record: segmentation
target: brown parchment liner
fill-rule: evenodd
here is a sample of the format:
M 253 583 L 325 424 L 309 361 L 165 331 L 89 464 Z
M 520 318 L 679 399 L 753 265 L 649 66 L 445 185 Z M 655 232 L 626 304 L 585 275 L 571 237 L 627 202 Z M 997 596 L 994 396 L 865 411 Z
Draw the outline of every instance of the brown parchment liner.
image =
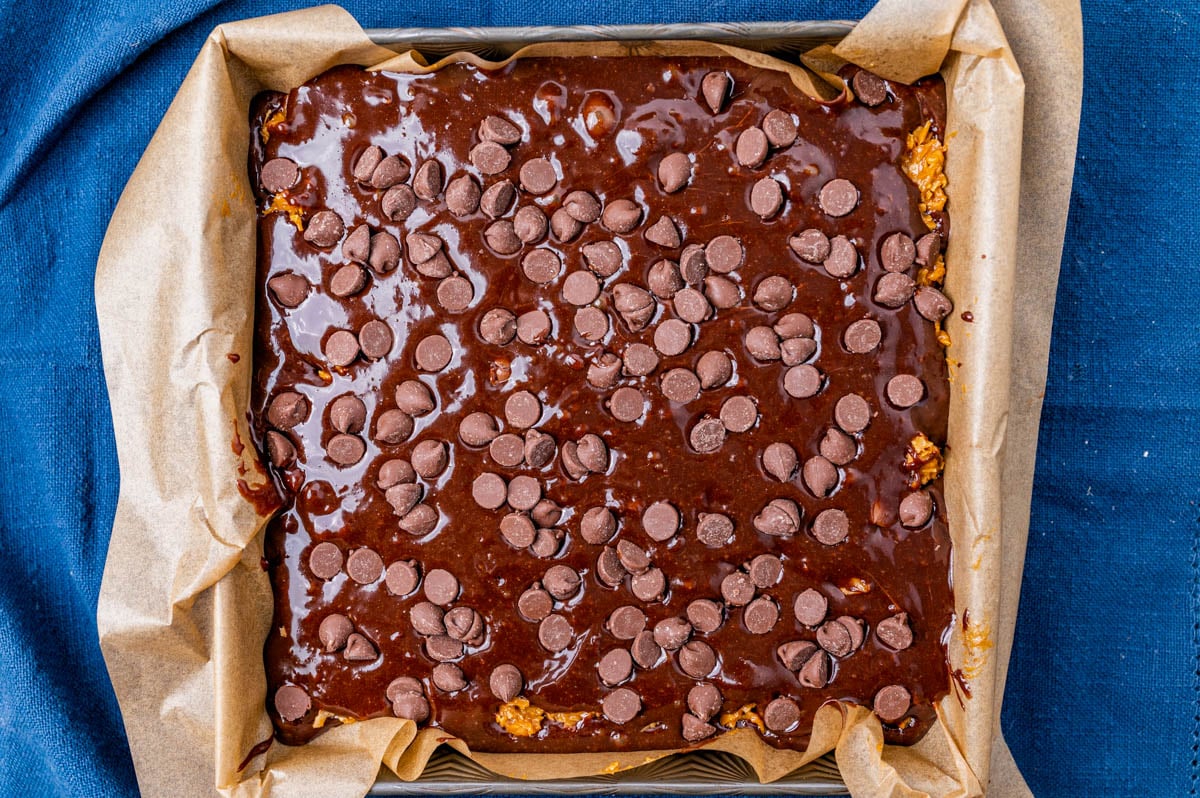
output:
M 253 745 L 271 736 L 261 649 L 271 618 L 272 591 L 260 565 L 264 520 L 239 492 L 238 480 L 261 486 L 266 477 L 249 442 L 246 419 L 250 388 L 255 269 L 255 207 L 246 172 L 249 99 L 264 88 L 284 91 L 339 63 L 418 72 L 476 56 L 465 54 L 431 65 L 372 44 L 343 9 L 329 6 L 221 25 L 210 35 L 121 197 L 100 253 L 96 282 L 97 307 L 122 483 L 97 613 L 101 643 L 120 704 L 143 795 L 361 796 L 370 788 L 383 762 L 402 779 L 414 779 L 446 734 L 392 718 L 345 724 L 301 747 L 273 746 L 238 770 Z M 807 752 L 778 751 L 744 728 L 720 736 L 707 745 L 746 758 L 762 781 L 773 781 L 832 749 L 853 796 L 981 795 L 995 749 L 997 770 L 1006 774 L 1005 794 L 1028 795 L 998 731 L 999 703 L 1015 617 L 1026 532 L 1033 453 L 1078 114 L 1078 98 L 1043 84 L 1043 94 L 1067 111 L 1039 115 L 1037 128 L 1051 155 L 1021 162 L 1023 80 L 988 0 L 882 0 L 841 45 L 809 54 L 811 71 L 738 48 L 691 42 L 534 45 L 513 56 L 601 54 L 730 54 L 758 67 L 787 71 L 801 90 L 827 98 L 833 89 L 821 77 L 848 60 L 903 82 L 941 70 L 948 88 L 948 191 L 953 222 L 946 287 L 957 308 L 949 321 L 952 390 L 945 490 L 955 549 L 953 568 L 957 617 L 948 650 L 970 691 L 955 690 L 939 705 L 939 720 L 914 747 L 884 746 L 879 722 L 864 708 L 830 703 L 818 712 Z M 615 772 L 673 753 L 472 755 L 459 740 L 448 743 L 495 772 L 526 780 Z M 1017 238 L 1021 172 L 1036 188 L 1020 198 L 1041 210 L 1041 228 Z M 1022 326 L 1012 327 L 1015 277 L 1036 268 L 1033 296 L 1021 285 Z M 1040 0 L 1068 25 L 1078 24 L 1078 7 L 1065 0 Z M 1007 437 L 1019 427 L 1021 462 L 1005 461 Z M 1012 359 L 1014 333 L 1033 355 Z M 1079 72 L 1078 42 L 1062 66 Z M 1019 390 L 1022 406 L 1010 410 L 1010 385 Z M 962 323 L 957 313 L 970 309 L 975 324 Z

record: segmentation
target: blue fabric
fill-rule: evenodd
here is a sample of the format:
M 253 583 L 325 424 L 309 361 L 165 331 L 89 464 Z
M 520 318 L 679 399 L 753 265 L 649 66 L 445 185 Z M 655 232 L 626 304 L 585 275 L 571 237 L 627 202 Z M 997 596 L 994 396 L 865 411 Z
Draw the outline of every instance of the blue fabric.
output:
M 1196 138 L 1199 12 L 1193 3 L 1095 1 L 1086 3 L 1086 90 L 1081 141 L 1046 399 L 1025 588 L 1003 722 L 1019 764 L 1038 795 L 1195 795 L 1200 738 L 1197 613 L 1200 518 L 1200 337 L 1196 317 L 1200 294 L 1195 262 L 1200 153 Z M 96 252 L 117 197 L 208 31 L 221 22 L 287 9 L 284 2 L 207 4 L 193 0 L 46 0 L 0 7 L 0 232 L 0 323 L 4 379 L 0 386 L 0 795 L 125 796 L 138 793 L 120 720 L 96 641 L 95 607 L 117 492 L 118 474 L 100 359 L 92 290 Z M 368 5 L 357 0 L 346 5 L 365 26 L 837 18 L 860 17 L 871 4 L 862 0 L 651 0 L 530 0 Z M 1131 60 L 1148 66 L 1132 81 L 1124 65 Z

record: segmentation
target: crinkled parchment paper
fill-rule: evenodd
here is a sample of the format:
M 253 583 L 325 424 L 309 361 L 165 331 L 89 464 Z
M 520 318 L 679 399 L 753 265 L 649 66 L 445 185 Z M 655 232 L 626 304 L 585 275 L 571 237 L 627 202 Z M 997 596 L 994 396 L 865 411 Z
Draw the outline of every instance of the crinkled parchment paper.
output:
M 415 778 L 445 734 L 393 718 L 341 725 L 303 747 L 272 746 L 238 770 L 255 744 L 271 737 L 261 648 L 271 619 L 271 591 L 260 561 L 265 518 L 240 494 L 239 479 L 252 490 L 267 480 L 252 448 L 246 445 L 255 268 L 255 209 L 246 171 L 249 99 L 264 88 L 285 91 L 332 66 L 346 62 L 406 71 L 437 68 L 372 44 L 345 11 L 329 6 L 220 26 L 208 39 L 128 184 L 111 221 L 97 268 L 97 307 L 121 473 L 121 489 L 99 604 L 101 643 L 124 716 L 140 786 L 144 795 L 360 796 L 370 788 L 382 762 L 404 779 Z M 744 729 L 720 736 L 709 745 L 745 757 L 763 781 L 774 780 L 831 749 L 854 796 L 977 795 L 988 782 L 989 764 L 1005 777 L 996 792 L 1028 794 L 998 732 L 999 707 L 1019 592 L 1038 417 L 1078 117 L 1078 88 L 1038 74 L 1038 115 L 1025 122 L 1025 138 L 1039 149 L 1022 156 L 1024 82 L 988 0 L 883 0 L 840 46 L 811 53 L 810 67 L 824 73 L 849 60 L 899 81 L 941 71 L 948 85 L 948 178 L 953 232 L 949 250 L 947 292 L 957 304 L 948 325 L 953 380 L 945 489 L 955 550 L 953 573 L 958 619 L 950 643 L 951 666 L 961 672 L 967 690 L 955 689 L 939 706 L 939 722 L 912 748 L 885 746 L 875 717 L 863 708 L 829 704 L 818 713 L 808 752 L 778 752 Z M 502 774 L 529 779 L 591 774 L 640 765 L 669 751 L 617 755 L 472 755 L 478 762 Z M 787 70 L 802 91 L 829 94 L 818 74 L 747 51 L 696 43 L 644 43 L 635 48 L 619 45 L 538 45 L 519 54 L 730 54 L 764 68 Z M 1078 7 L 1058 0 L 1039 0 L 1064 28 L 1048 35 L 1025 10 L 1011 15 L 1038 62 L 1068 75 L 1079 74 Z M 1030 215 L 1018 234 L 1018 208 Z M 958 318 L 970 309 L 973 325 Z

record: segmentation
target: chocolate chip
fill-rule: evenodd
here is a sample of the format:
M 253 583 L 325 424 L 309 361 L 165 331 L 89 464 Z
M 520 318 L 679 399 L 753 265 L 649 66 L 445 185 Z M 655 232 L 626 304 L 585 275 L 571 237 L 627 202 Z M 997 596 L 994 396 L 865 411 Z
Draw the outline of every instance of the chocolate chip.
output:
M 493 695 L 501 701 L 507 703 L 517 697 L 523 690 L 524 682 L 520 671 L 514 665 L 505 663 L 494 668 L 489 678 L 489 688 Z
M 531 510 L 542 497 L 542 490 L 541 483 L 534 477 L 527 475 L 517 475 L 509 482 L 507 500 L 510 506 L 517 510 Z
M 532 194 L 539 195 L 547 193 L 557 184 L 558 178 L 553 164 L 545 158 L 537 157 L 526 161 L 520 168 L 519 181 L 522 188 Z
M 354 264 L 345 264 L 338 268 L 330 279 L 329 288 L 331 295 L 344 298 L 351 296 L 362 290 L 366 286 L 367 276 L 366 271 Z
M 626 605 L 618 608 L 612 612 L 606 622 L 606 627 L 613 636 L 621 640 L 634 640 L 645 628 L 647 620 L 644 612 L 638 608 L 630 605 Z
M 427 573 L 424 584 L 424 592 L 427 599 L 434 604 L 442 606 L 448 605 L 458 597 L 460 589 L 458 581 L 450 572 L 443 569 L 433 569 Z
M 434 159 L 430 159 L 423 162 L 417 170 L 414 177 L 412 185 L 415 194 L 421 199 L 427 201 L 433 201 L 441 194 L 444 184 L 444 171 L 440 163 Z
M 844 624 L 835 620 L 823 623 L 816 631 L 816 641 L 826 651 L 834 656 L 841 657 L 847 655 L 853 650 L 852 639 L 850 632 Z
M 853 244 L 844 236 L 839 235 L 830 240 L 830 251 L 823 263 L 823 267 L 830 276 L 840 279 L 850 278 L 858 269 L 858 253 Z
M 694 425 L 689 433 L 689 441 L 693 449 L 699 453 L 710 453 L 719 450 L 724 442 L 726 435 L 726 429 L 720 419 L 709 416 L 704 416 Z
M 894 406 L 904 409 L 914 406 L 924 398 L 925 392 L 924 384 L 919 377 L 907 374 L 893 376 L 887 383 L 886 392 L 888 399 Z
M 927 320 L 937 322 L 945 318 L 952 310 L 953 306 L 949 299 L 937 288 L 923 285 L 916 288 L 913 297 L 915 306 L 919 314 Z
M 758 419 L 758 412 L 756 404 L 749 396 L 734 396 L 725 400 L 720 409 L 719 416 L 721 421 L 729 432 L 738 433 L 746 432 L 756 424 Z
M 519 240 L 527 244 L 533 244 L 543 239 L 547 232 L 549 223 L 544 213 L 540 208 L 531 205 L 518 208 L 512 220 L 513 232 Z
M 711 389 L 726 384 L 732 377 L 733 370 L 731 358 L 724 352 L 714 350 L 707 352 L 701 356 L 696 365 L 696 373 L 703 389 Z
M 497 509 L 508 501 L 508 487 L 503 478 L 497 474 L 488 472 L 476 477 L 472 484 L 472 497 L 479 506 L 485 509 Z
M 660 161 L 657 171 L 658 179 L 663 190 L 668 193 L 673 193 L 685 187 L 690 181 L 692 174 L 692 164 L 687 154 L 680 152 L 675 152 L 666 156 Z
M 426 535 L 433 531 L 437 524 L 439 519 L 437 511 L 428 504 L 418 504 L 411 511 L 401 518 L 399 525 L 408 534 L 418 537 Z
M 516 317 L 512 312 L 504 308 L 492 308 L 482 316 L 479 326 L 480 337 L 486 342 L 498 346 L 504 346 L 511 342 L 516 336 Z
M 300 179 L 300 170 L 296 163 L 290 159 L 281 157 L 269 160 L 263 166 L 260 172 L 260 183 L 265 190 L 272 193 L 278 193 L 293 187 Z
M 326 339 L 324 346 L 324 352 L 327 362 L 336 367 L 344 367 L 356 360 L 361 351 L 358 339 L 352 332 L 345 330 L 337 330 Z
M 776 148 L 786 148 L 793 144 L 798 134 L 797 126 L 790 114 L 779 109 L 774 109 L 766 114 L 761 124 L 762 129 L 771 145 Z
M 282 429 L 289 429 L 301 423 L 307 419 L 310 408 L 308 400 L 300 394 L 292 391 L 285 391 L 276 395 L 272 400 L 268 408 L 267 415 L 268 421 L 272 426 Z
M 690 689 L 687 698 L 688 709 L 699 719 L 705 721 L 709 720 L 719 712 L 723 703 L 723 698 L 718 688 L 710 683 L 700 683 Z
M 818 498 L 827 496 L 837 485 L 839 476 L 837 468 L 828 460 L 818 454 L 803 463 L 802 476 L 805 486 Z
M 401 251 L 399 243 L 396 238 L 386 231 L 382 231 L 371 236 L 367 261 L 371 269 L 378 274 L 385 274 L 395 269 L 399 264 L 401 256 Z
M 881 277 L 876 283 L 873 297 L 875 302 L 888 308 L 899 308 L 909 301 L 914 295 L 916 285 L 912 278 L 905 274 L 890 272 Z
M 618 199 L 607 204 L 601 216 L 601 223 L 603 227 L 613 233 L 624 234 L 631 232 L 642 222 L 642 208 L 630 199 Z
M 633 720 L 641 711 L 642 707 L 641 698 L 633 691 L 627 688 L 619 688 L 603 698 L 602 709 L 606 718 L 612 722 L 621 725 Z
M 410 167 L 407 161 L 399 155 L 391 155 L 382 159 L 374 169 L 370 179 L 370 185 L 376 189 L 388 189 L 401 183 L 407 179 L 410 173 Z
M 771 275 L 759 282 L 754 291 L 753 300 L 754 304 L 764 311 L 773 312 L 781 310 L 793 300 L 795 291 L 793 285 L 784 277 L 780 275 Z
M 398 409 L 412 416 L 420 417 L 432 411 L 436 406 L 432 392 L 426 385 L 418 380 L 410 379 L 403 382 L 395 389 L 394 398 Z
M 610 324 L 608 316 L 605 312 L 595 307 L 581 307 L 575 313 L 573 319 L 573 325 L 576 332 L 585 340 L 594 343 L 599 343 L 606 337 L 610 329 Z
M 698 640 L 693 640 L 683 645 L 678 654 L 678 662 L 681 669 L 688 676 L 695 679 L 703 679 L 710 675 L 717 666 L 717 657 L 715 652 L 709 644 Z
M 425 653 L 432 659 L 438 662 L 446 662 L 460 658 L 464 652 L 464 646 L 462 642 L 446 635 L 429 637 L 425 642 Z
M 523 256 L 521 264 L 523 273 L 530 280 L 539 284 L 544 284 L 552 281 L 558 276 L 562 265 L 561 258 L 554 252 L 548 249 L 535 249 Z
M 619 556 L 613 547 L 606 546 L 601 552 L 597 559 L 596 574 L 598 579 L 604 584 L 613 587 L 620 585 L 627 573 L 620 560 Z
M 647 274 L 646 284 L 652 293 L 659 298 L 664 300 L 673 298 L 678 291 L 683 288 L 685 284 L 679 272 L 677 264 L 667 259 L 657 261 L 652 265 Z
M 584 224 L 571 216 L 565 208 L 561 208 L 553 212 L 550 218 L 550 229 L 553 236 L 559 242 L 571 242 L 580 235 L 584 228 Z
M 433 257 L 415 266 L 416 270 L 423 276 L 433 279 L 440 279 L 448 276 L 453 273 L 453 268 L 449 260 L 444 252 L 437 252 Z
M 740 571 L 736 571 L 727 575 L 722 581 L 720 586 L 722 597 L 728 605 L 736 607 L 746 606 L 754 597 L 756 590 L 752 581 L 748 575 Z
M 712 239 L 705 247 L 705 256 L 708 266 L 711 270 L 720 274 L 728 274 L 741 266 L 744 260 L 744 250 L 740 241 L 735 237 L 728 235 L 721 235 Z
M 766 588 L 775 585 L 783 575 L 783 564 L 779 557 L 771 554 L 762 554 L 755 557 L 747 566 L 747 571 L 757 588 Z
M 540 622 L 538 630 L 538 639 L 542 646 L 547 650 L 553 653 L 558 653 L 566 649 L 572 643 L 575 633 L 569 622 L 563 615 L 551 614 Z
M 453 351 L 451 344 L 445 337 L 439 334 L 432 334 L 419 341 L 415 350 L 415 361 L 418 368 L 424 371 L 431 372 L 441 371 L 449 364 L 452 357 Z
M 642 514 L 641 520 L 645 532 L 653 541 L 664 542 L 671 539 L 679 529 L 681 519 L 679 511 L 671 504 L 665 501 L 659 501 L 650 505 Z
M 361 399 L 353 395 L 348 394 L 339 397 L 331 403 L 329 412 L 330 422 L 334 429 L 343 433 L 356 434 L 363 429 L 366 417 L 366 409 Z
M 778 498 L 770 501 L 753 520 L 753 525 L 756 530 L 764 534 L 775 536 L 789 536 L 798 532 L 802 516 L 802 509 L 791 499 Z
M 631 656 L 640 668 L 647 669 L 655 667 L 663 656 L 663 650 L 655 640 L 653 633 L 649 630 L 643 630 L 636 635 L 631 646 Z
M 739 164 L 745 167 L 754 168 L 760 167 L 767 157 L 769 143 L 766 134 L 759 128 L 753 127 L 745 130 L 740 133 L 735 143 L 735 155 Z
M 653 335 L 654 347 L 665 356 L 675 356 L 681 354 L 689 348 L 692 342 L 693 335 L 691 326 L 685 322 L 678 319 L 666 319 L 659 324 Z
M 632 376 L 646 376 L 653 372 L 659 363 L 658 354 L 649 346 L 638 341 L 627 346 L 623 354 L 623 364 L 625 372 Z
M 609 410 L 617 420 L 624 422 L 633 422 L 641 419 L 645 412 L 646 401 L 642 393 L 636 388 L 625 386 L 615 390 L 609 400 Z
M 406 441 L 412 434 L 414 427 L 414 423 L 411 417 L 399 410 L 394 409 L 383 412 L 376 418 L 374 439 L 377 443 L 394 445 Z
M 705 545 L 711 548 L 716 548 L 724 546 L 732 542 L 734 527 L 732 520 L 726 515 L 718 513 L 700 513 L 698 517 L 696 532 L 697 539 Z
M 358 337 L 359 344 L 362 354 L 367 358 L 373 360 L 381 359 L 389 353 L 394 342 L 393 334 L 390 327 L 383 321 L 377 319 L 368 322 L 360 329 Z
M 368 184 L 375 169 L 383 159 L 385 154 L 381 148 L 375 145 L 370 145 L 356 160 L 352 172 L 355 179 L 361 183 Z
M 524 464 L 524 453 L 525 441 L 519 436 L 512 433 L 504 433 L 495 438 L 489 445 L 489 455 L 499 465 L 509 468 L 514 468 Z
M 906 495 L 901 501 L 899 507 L 899 515 L 901 523 L 905 528 L 914 529 L 924 526 L 932 517 L 933 509 L 933 501 L 929 493 L 925 491 L 918 491 Z
M 661 247 L 671 249 L 678 248 L 682 242 L 681 234 L 674 221 L 669 217 L 664 215 L 645 230 L 644 235 L 646 240 Z
M 511 145 L 519 143 L 523 137 L 519 127 L 510 121 L 502 117 L 491 115 L 482 120 L 478 129 L 478 135 L 481 140 L 506 145 Z
M 295 308 L 304 300 L 310 288 L 309 282 L 299 275 L 288 273 L 279 275 L 270 279 L 267 284 L 272 295 L 280 305 L 289 308 Z
M 768 729 L 777 733 L 784 733 L 792 731 L 798 726 L 801 715 L 799 705 L 790 698 L 781 697 L 775 699 L 768 703 L 764 711 L 763 720 Z
M 762 455 L 762 465 L 765 472 L 775 479 L 781 482 L 789 482 L 793 477 L 798 467 L 798 456 L 795 450 L 791 445 L 781 442 L 773 442 L 764 449 Z
M 808 660 L 800 669 L 797 675 L 799 681 L 802 686 L 818 689 L 825 687 L 829 683 L 831 665 L 829 656 L 824 650 L 819 650 L 810 656 Z
M 511 156 L 503 146 L 495 142 L 485 140 L 480 142 L 472 148 L 469 154 L 470 161 L 483 175 L 495 175 L 507 169 L 511 161 Z
M 717 309 L 727 309 L 735 307 L 741 301 L 741 292 L 736 283 L 725 277 L 718 275 L 710 275 L 704 279 L 704 292 L 710 303 Z
M 716 733 L 716 727 L 689 713 L 684 713 L 681 718 L 681 736 L 688 742 L 697 742 L 706 739 Z
M 538 528 L 534 541 L 529 550 L 534 556 L 543 559 L 548 559 L 557 555 L 562 545 L 564 534 L 560 529 Z
M 825 509 L 814 518 L 812 529 L 813 537 L 823 544 L 829 546 L 835 545 L 845 540 L 849 534 L 849 520 L 845 512 L 839 509 Z
M 353 435 L 339 434 L 333 436 L 326 446 L 326 453 L 330 460 L 341 466 L 350 466 L 360 461 L 365 453 L 365 445 L 361 438 Z
M 563 445 L 561 455 L 561 462 L 564 470 L 570 479 L 577 481 L 581 480 L 588 474 L 588 470 L 579 459 L 578 454 L 578 443 L 571 441 L 566 441 Z
M 652 567 L 646 571 L 632 576 L 630 584 L 630 588 L 635 597 L 644 602 L 657 601 L 665 597 L 667 588 L 666 576 L 658 567 Z
M 915 246 L 915 261 L 918 265 L 923 266 L 931 265 L 940 253 L 942 248 L 942 240 L 940 235 L 931 231 L 918 239 Z
M 341 572 L 343 561 L 343 555 L 340 549 L 334 543 L 326 541 L 317 544 L 310 553 L 308 561 L 310 570 L 314 575 L 323 580 L 331 580 Z
M 536 430 L 530 430 L 525 434 L 524 451 L 524 459 L 527 465 L 533 468 L 541 468 L 550 463 L 553 459 L 556 452 L 556 440 L 551 436 Z M 557 518 L 548 523 L 544 523 L 535 516 L 535 520 L 544 525 L 552 525 L 557 522 Z
M 460 175 L 449 182 L 445 190 L 445 202 L 448 210 L 455 216 L 460 218 L 474 213 L 480 207 L 481 189 L 475 178 L 469 175 Z
M 782 357 L 779 338 L 772 328 L 765 326 L 755 326 L 748 331 L 745 338 L 746 350 L 757 360 L 765 362 L 778 360 Z
M 518 600 L 517 606 L 520 613 L 525 619 L 531 622 L 541 621 L 551 613 L 553 608 L 553 601 L 549 593 L 535 586 L 522 593 Z
M 850 463 L 858 454 L 857 444 L 853 438 L 840 430 L 830 427 L 826 432 L 819 446 L 820 454 L 835 465 L 844 466 Z
M 294 463 L 296 456 L 296 450 L 291 441 L 283 434 L 269 429 L 266 434 L 266 446 L 269 458 L 272 464 L 278 468 L 285 468 Z
M 778 181 L 770 177 L 763 177 L 752 186 L 749 204 L 754 213 L 764 220 L 771 218 L 784 206 L 784 195 L 783 188 Z
M 885 722 L 893 723 L 901 719 L 909 710 L 911 706 L 911 695 L 907 689 L 899 685 L 889 685 L 877 692 L 874 698 L 873 705 L 874 712 Z
M 854 434 L 866 429 L 870 422 L 871 412 L 870 407 L 864 398 L 856 394 L 849 394 L 840 399 L 835 406 L 834 416 L 836 422 L 841 429 L 850 434 Z
M 287 722 L 296 722 L 306 715 L 311 708 L 311 699 L 303 688 L 293 685 L 284 685 L 277 689 L 274 696 L 274 706 L 281 719 Z
M 573 219 L 583 224 L 587 224 L 597 221 L 601 215 L 601 205 L 598 199 L 588 191 L 576 190 L 567 194 L 563 201 L 562 210 Z
M 548 499 L 542 499 L 531 512 L 530 516 L 537 525 L 543 527 L 552 527 L 560 522 L 562 515 L 562 510 L 556 503 Z M 527 435 L 527 442 L 532 439 L 532 435 L 541 435 L 532 429 Z M 542 436 L 549 439 L 552 445 L 554 440 L 549 436 Z
M 701 81 L 701 93 L 706 103 L 714 113 L 720 113 L 726 100 L 730 94 L 732 85 L 732 78 L 725 72 L 708 72 Z
M 853 77 L 851 83 L 856 98 L 866 106 L 876 106 L 886 101 L 888 95 L 885 82 L 876 75 L 866 70 L 860 70 Z
M 417 207 L 417 198 L 414 191 L 407 185 L 401 184 L 388 189 L 380 200 L 380 208 L 383 215 L 396 222 L 402 221 L 408 218 Z M 446 197 L 449 198 L 449 191 Z
M 589 271 L 580 270 L 569 273 L 563 282 L 562 291 L 563 298 L 570 304 L 580 306 L 590 305 L 600 294 L 601 286 L 599 280 Z
M 409 693 L 399 695 L 392 705 L 393 714 L 398 718 L 411 720 L 416 723 L 421 723 L 429 717 L 430 709 L 428 701 L 422 696 Z
M 488 187 L 481 195 L 480 208 L 485 214 L 494 219 L 504 216 L 511 209 L 516 197 L 516 189 L 512 182 L 506 179 L 497 182 Z M 520 242 L 510 221 L 502 225 L 491 225 L 485 233 L 489 245 L 503 254 L 510 254 L 520 248 Z M 516 249 L 512 249 L 511 241 L 516 241 Z M 489 232 L 495 228 L 495 232 Z
M 815 643 L 805 640 L 801 641 L 797 640 L 785 643 L 779 646 L 776 651 L 777 655 L 786 668 L 793 671 L 798 671 L 818 649 Z
M 790 366 L 799 365 L 812 358 L 816 354 L 817 346 L 815 340 L 808 338 L 790 338 L 780 342 L 781 362 L 785 365 Z
M 792 251 L 804 261 L 815 264 L 822 263 L 829 257 L 831 250 L 830 240 L 825 234 L 814 228 L 808 228 L 789 238 L 788 244 Z
M 792 312 L 780 317 L 773 326 L 773 329 L 781 339 L 790 340 L 799 338 L 812 339 L 816 333 L 816 328 L 810 317 L 802 313 Z
M 352 622 L 344 615 L 333 613 L 325 617 L 321 622 L 318 629 L 318 636 L 326 653 L 330 653 L 340 650 L 345 647 L 348 639 L 354 628 Z
M 819 192 L 818 202 L 822 210 L 828 215 L 835 217 L 843 217 L 850 213 L 857 205 L 859 201 L 859 191 L 848 179 L 836 178 L 826 183 Z
M 617 382 L 620 377 L 622 362 L 616 355 L 608 352 L 603 352 L 589 364 L 586 376 L 587 382 L 594 387 L 605 389 L 611 388 Z
M 385 584 L 389 593 L 396 596 L 406 596 L 415 590 L 420 580 L 418 569 L 413 561 L 396 561 L 389 565 L 385 572 Z
M 418 232 L 414 232 L 407 235 L 405 242 L 408 249 L 409 260 L 415 264 L 425 263 L 436 256 L 443 249 L 443 242 L 441 238 L 435 235 Z
M 395 701 L 401 696 L 407 694 L 420 696 L 424 694 L 424 689 L 420 681 L 412 677 L 402 676 L 394 679 L 389 683 L 386 689 L 386 696 L 389 701 Z
M 424 494 L 424 489 L 422 485 L 411 483 L 401 483 L 388 488 L 385 493 L 386 500 L 393 509 L 394 514 L 402 518 L 408 514 L 421 500 Z
M 330 248 L 337 244 L 344 232 L 344 224 L 340 217 L 332 211 L 326 210 L 315 213 L 309 220 L 304 235 L 305 240 L 317 247 L 324 248 Z
M 683 321 L 691 323 L 699 323 L 704 321 L 711 315 L 712 309 L 708 301 L 701 292 L 689 287 L 676 291 L 673 297 L 673 305 L 676 313 Z
M 913 634 L 908 619 L 907 613 L 901 612 L 882 620 L 875 626 L 875 635 L 884 645 L 893 650 L 898 651 L 906 649 L 913 644 Z
M 423 601 L 414 605 L 409 612 L 409 621 L 414 630 L 420 635 L 429 636 L 445 635 L 444 610 L 435 604 L 427 601 Z
M 585 263 L 590 270 L 601 277 L 609 277 L 616 273 L 622 265 L 623 257 L 620 248 L 614 243 L 610 241 L 599 241 L 586 244 L 581 248 Z
M 916 248 L 912 239 L 907 235 L 901 232 L 896 232 L 884 239 L 880 251 L 880 258 L 881 264 L 886 271 L 900 273 L 907 271 L 914 263 L 916 256 Z
M 444 471 L 448 463 L 448 451 L 445 443 L 438 440 L 425 440 L 420 442 L 413 448 L 411 456 L 411 465 L 414 471 L 422 477 L 428 479 L 434 479 Z
M 773 629 L 779 618 L 779 610 L 777 606 L 770 598 L 764 596 L 755 599 L 745 606 L 743 613 L 743 622 L 747 630 L 752 634 L 761 635 L 766 634 Z
M 685 246 L 680 254 L 678 266 L 681 275 L 687 285 L 696 286 L 701 285 L 708 272 L 708 265 L 704 247 L 696 243 L 692 243 Z
M 824 383 L 824 376 L 818 368 L 808 364 L 803 364 L 790 367 L 784 374 L 784 389 L 791 396 L 798 399 L 809 398 L 819 393 Z
M 363 547 L 352 552 L 346 560 L 346 570 L 351 579 L 360 584 L 371 584 L 378 580 L 383 573 L 384 563 L 379 554 L 370 548 Z
M 848 325 L 843 335 L 843 344 L 849 352 L 857 354 L 866 354 L 875 350 L 880 344 L 882 337 L 882 331 L 878 322 L 872 319 L 861 319 Z
M 598 673 L 602 682 L 608 686 L 615 686 L 625 681 L 632 675 L 633 667 L 633 661 L 629 652 L 624 649 L 613 649 L 603 655 L 597 665 Z
M 436 688 L 444 692 L 453 693 L 464 689 L 467 685 L 467 680 L 461 668 L 451 663 L 440 663 L 432 669 L 431 680 Z
M 547 313 L 539 308 L 522 314 L 516 318 L 516 334 L 518 339 L 528 345 L 535 346 L 544 343 L 548 338 L 552 330 L 551 320 Z
M 444 621 L 449 636 L 472 646 L 482 642 L 485 636 L 486 630 L 483 618 L 477 611 L 470 607 L 460 606 L 452 609 L 445 614 Z

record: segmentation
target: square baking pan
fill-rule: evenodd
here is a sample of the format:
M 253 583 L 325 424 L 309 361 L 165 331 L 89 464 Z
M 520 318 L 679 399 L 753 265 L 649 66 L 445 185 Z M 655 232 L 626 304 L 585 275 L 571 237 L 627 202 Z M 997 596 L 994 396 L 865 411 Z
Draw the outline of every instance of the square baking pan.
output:
M 737 756 L 717 751 L 695 751 L 672 756 L 619 773 L 566 779 L 532 781 L 501 777 L 443 745 L 432 755 L 421 776 L 414 782 L 401 781 L 384 767 L 370 795 L 559 794 L 822 795 L 847 793 L 831 752 L 769 784 L 760 784 L 750 766 Z M 432 61 L 454 52 L 468 51 L 492 60 L 503 59 L 528 44 L 540 42 L 698 40 L 717 42 L 771 54 L 794 63 L 800 54 L 819 45 L 836 43 L 849 34 L 853 21 L 796 21 L 792 22 L 692 23 L 645 25 L 591 25 L 569 26 L 420 28 L 378 28 L 365 31 L 375 43 L 400 51 L 417 50 Z

